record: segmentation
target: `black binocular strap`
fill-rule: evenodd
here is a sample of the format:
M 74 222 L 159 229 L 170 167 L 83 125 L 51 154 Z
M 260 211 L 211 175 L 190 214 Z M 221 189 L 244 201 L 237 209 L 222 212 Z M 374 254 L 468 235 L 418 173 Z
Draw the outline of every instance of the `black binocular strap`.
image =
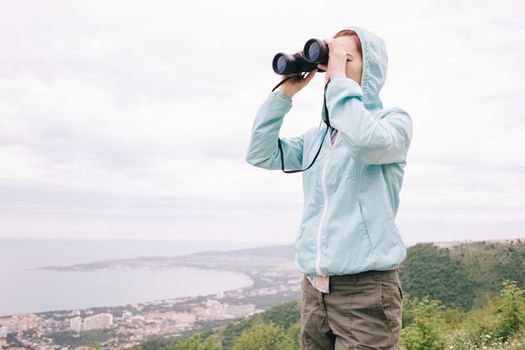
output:
M 315 162 L 321 150 L 325 138 L 327 133 L 328 133 L 328 128 L 324 135 L 319 148 L 314 158 L 311 163 L 306 169 L 298 170 L 286 170 L 284 169 L 284 165 L 283 152 L 280 137 L 278 140 L 278 145 L 280 153 L 281 163 L 281 168 L 284 173 L 291 173 L 302 172 L 308 170 Z
M 323 136 L 321 143 L 317 152 L 314 158 L 311 163 L 306 169 L 296 170 L 284 170 L 284 159 L 282 147 L 280 138 L 278 138 L 278 146 L 280 153 L 281 164 L 281 168 L 284 173 L 291 173 L 302 172 L 308 170 L 315 162 L 322 148 L 323 143 L 327 133 L 331 131 L 332 128 L 329 122 L 328 114 L 328 110 L 326 106 L 326 91 L 329 81 L 325 85 L 324 92 L 324 96 L 323 107 L 326 114 L 326 120 L 322 120 L 327 124 L 327 128 L 325 133 Z M 272 89 L 272 92 L 282 84 L 286 81 L 292 78 L 296 78 L 297 76 L 291 76 L 284 79 Z M 306 74 L 305 72 L 302 76 L 303 80 Z
M 293 78 L 297 78 L 300 76 L 298 75 L 293 75 L 284 79 L 275 86 L 272 90 L 272 92 L 285 82 Z M 306 72 L 305 72 L 301 75 L 301 79 L 304 79 L 306 75 Z
M 332 127 L 329 121 L 329 115 L 328 110 L 326 104 L 326 92 L 328 85 L 330 81 L 331 80 L 328 80 L 325 85 L 324 90 L 324 96 L 323 107 L 325 112 L 326 118 L 326 120 L 323 119 L 323 120 L 327 125 L 328 128 L 332 128 Z

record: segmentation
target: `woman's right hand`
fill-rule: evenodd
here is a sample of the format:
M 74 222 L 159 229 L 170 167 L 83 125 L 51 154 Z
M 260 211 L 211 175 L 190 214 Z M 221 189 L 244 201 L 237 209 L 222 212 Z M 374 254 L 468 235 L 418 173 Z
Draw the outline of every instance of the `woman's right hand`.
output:
M 301 73 L 298 73 L 283 75 L 281 81 L 291 76 L 295 76 L 297 78 L 292 78 L 283 83 L 279 88 L 279 92 L 288 97 L 291 98 L 311 81 L 315 75 L 318 69 L 314 68 L 313 70 L 309 72 L 307 76 L 303 79 Z

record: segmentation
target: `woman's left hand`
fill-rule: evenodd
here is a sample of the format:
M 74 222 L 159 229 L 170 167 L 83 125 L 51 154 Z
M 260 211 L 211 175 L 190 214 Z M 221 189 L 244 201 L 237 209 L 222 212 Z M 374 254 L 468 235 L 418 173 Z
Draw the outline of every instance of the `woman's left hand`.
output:
M 338 76 L 346 76 L 346 70 L 347 54 L 342 42 L 339 38 L 334 39 L 324 39 L 328 46 L 329 53 L 329 57 L 328 66 L 323 64 L 318 64 L 317 67 L 326 71 L 325 78 L 325 83 L 329 81 L 332 78 Z

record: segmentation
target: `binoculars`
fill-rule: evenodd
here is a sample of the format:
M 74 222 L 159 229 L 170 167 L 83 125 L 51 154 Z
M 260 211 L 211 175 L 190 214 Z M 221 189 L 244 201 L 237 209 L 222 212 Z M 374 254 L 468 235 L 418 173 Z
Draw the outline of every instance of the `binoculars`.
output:
M 323 40 L 313 38 L 308 40 L 304 46 L 303 50 L 294 54 L 290 54 L 279 52 L 274 56 L 272 64 L 273 69 L 276 74 L 283 75 L 295 73 L 308 72 L 318 67 L 317 64 L 327 64 L 329 56 L 327 43 Z M 318 72 L 326 72 L 323 70 L 318 68 Z

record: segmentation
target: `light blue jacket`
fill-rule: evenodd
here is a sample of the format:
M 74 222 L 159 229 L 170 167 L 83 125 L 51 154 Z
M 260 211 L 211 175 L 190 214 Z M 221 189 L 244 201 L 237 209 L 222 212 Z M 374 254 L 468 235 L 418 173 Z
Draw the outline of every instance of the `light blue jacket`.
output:
M 330 132 L 327 136 L 317 160 L 311 168 L 303 172 L 304 205 L 302 218 L 295 243 L 295 263 L 299 270 L 307 274 L 330 275 L 351 274 L 369 270 L 389 270 L 397 268 L 406 256 L 406 248 L 395 222 L 407 154 L 412 137 L 412 121 L 410 115 L 399 107 L 384 109 L 379 94 L 385 82 L 388 62 L 385 44 L 381 38 L 367 30 L 357 27 L 347 27 L 357 32 L 363 51 L 363 72 L 361 85 L 345 76 L 333 77 L 325 88 L 326 104 L 330 125 L 337 130 L 334 146 L 330 147 Z M 291 99 L 274 90 L 259 108 L 253 124 L 251 139 L 246 157 L 248 163 L 261 168 L 273 170 L 281 169 L 280 152 L 278 148 L 279 131 L 285 114 L 293 107 Z M 313 127 L 298 137 L 280 138 L 286 170 L 303 169 L 310 164 L 328 127 L 324 124 L 319 134 L 317 127 Z M 326 120 L 324 105 L 321 119 Z

